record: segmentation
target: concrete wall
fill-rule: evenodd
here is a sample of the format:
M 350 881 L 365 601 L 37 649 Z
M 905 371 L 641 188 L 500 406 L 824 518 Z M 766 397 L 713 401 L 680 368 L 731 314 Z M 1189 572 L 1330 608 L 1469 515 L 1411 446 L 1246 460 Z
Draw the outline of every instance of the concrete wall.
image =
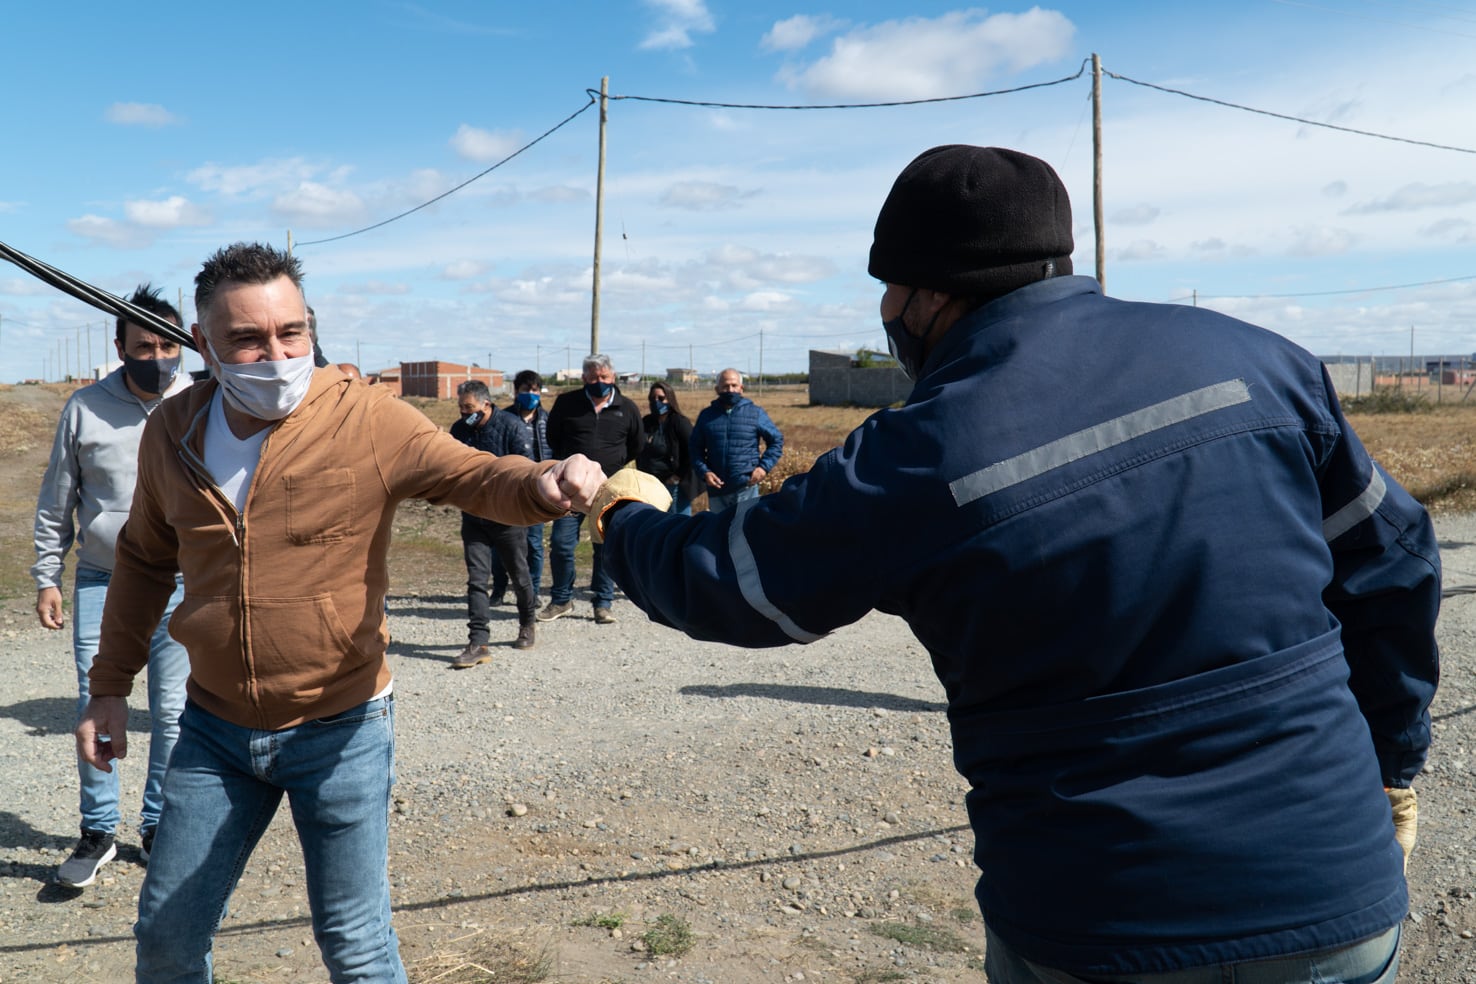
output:
M 1373 367 L 1371 363 L 1360 362 L 1352 364 L 1342 363 L 1329 365 L 1325 364 L 1336 393 L 1340 399 L 1346 399 L 1370 395 L 1373 382 Z
M 809 365 L 809 396 L 811 404 L 826 405 L 850 405 L 868 407 L 886 407 L 903 401 L 912 390 L 913 384 L 900 369 L 894 367 L 880 368 L 854 368 L 850 352 L 827 352 L 811 350 Z

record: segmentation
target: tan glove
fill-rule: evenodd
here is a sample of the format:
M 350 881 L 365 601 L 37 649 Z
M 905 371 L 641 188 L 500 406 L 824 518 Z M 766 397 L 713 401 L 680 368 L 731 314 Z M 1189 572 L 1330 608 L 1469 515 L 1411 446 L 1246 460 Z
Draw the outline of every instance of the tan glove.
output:
M 631 468 L 623 468 L 606 480 L 600 487 L 595 497 L 591 514 L 593 521 L 591 535 L 594 543 L 602 543 L 604 539 L 605 516 L 608 510 L 617 503 L 630 501 L 646 503 L 664 512 L 670 508 L 672 498 L 665 485 L 650 474 Z
M 1386 793 L 1390 802 L 1396 838 L 1404 853 L 1406 871 L 1409 857 L 1416 845 L 1418 821 L 1418 805 L 1415 791 L 1411 788 L 1387 788 Z

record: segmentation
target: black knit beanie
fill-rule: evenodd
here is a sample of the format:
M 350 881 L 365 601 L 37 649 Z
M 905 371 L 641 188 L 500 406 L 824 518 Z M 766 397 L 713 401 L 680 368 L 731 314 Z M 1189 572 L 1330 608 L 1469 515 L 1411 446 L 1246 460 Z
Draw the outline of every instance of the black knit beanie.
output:
M 950 144 L 930 149 L 913 160 L 898 176 L 877 218 L 868 271 L 883 282 L 976 297 L 995 298 L 1035 281 L 1072 273 L 1073 238 L 1070 205 L 1066 190 L 1054 170 L 1042 160 L 1010 149 Z

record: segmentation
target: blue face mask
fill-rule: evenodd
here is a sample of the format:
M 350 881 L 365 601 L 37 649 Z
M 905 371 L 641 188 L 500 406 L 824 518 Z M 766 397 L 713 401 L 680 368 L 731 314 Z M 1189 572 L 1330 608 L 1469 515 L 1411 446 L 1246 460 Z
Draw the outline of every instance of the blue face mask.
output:
M 613 389 L 613 384 L 605 382 L 595 382 L 591 383 L 585 383 L 583 387 L 585 393 L 594 401 L 601 401 L 605 399 Z
M 886 335 L 890 352 L 908 378 L 915 381 L 921 369 L 924 358 L 923 340 L 911 334 L 905 324 L 905 313 L 917 292 L 915 288 L 909 295 L 902 310 L 897 317 L 883 322 L 883 328 Z
M 667 414 L 671 409 L 669 404 L 664 402 L 653 402 L 652 406 L 655 413 L 659 415 Z
M 469 426 L 476 427 L 482 418 L 481 411 L 476 411 L 463 418 L 463 422 Z
M 540 403 L 540 393 L 531 392 L 520 392 L 515 395 L 514 403 L 516 408 L 521 411 L 527 411 L 538 407 Z

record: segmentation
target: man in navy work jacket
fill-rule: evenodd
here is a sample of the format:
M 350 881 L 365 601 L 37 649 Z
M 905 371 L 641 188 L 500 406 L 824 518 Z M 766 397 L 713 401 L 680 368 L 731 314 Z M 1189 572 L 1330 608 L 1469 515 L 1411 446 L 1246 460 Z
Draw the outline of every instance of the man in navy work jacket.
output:
M 1257 981 L 1393 982 L 1407 897 L 1402 868 L 1415 836 L 1413 780 L 1425 761 L 1439 660 L 1432 634 L 1441 593 L 1436 539 L 1425 511 L 1370 458 L 1346 421 L 1320 362 L 1277 335 L 1204 309 L 1107 299 L 1093 279 L 1072 276 L 1068 195 L 1048 164 L 1015 151 L 954 145 L 926 151 L 900 174 L 877 219 L 869 271 L 886 284 L 880 312 L 896 358 L 917 383 L 903 407 L 879 412 L 782 490 L 727 512 L 682 519 L 636 503 L 662 500 L 638 475 L 607 480 L 593 508 L 608 567 L 631 600 L 658 621 L 700 638 L 753 647 L 808 641 L 877 609 L 903 617 L 929 652 L 947 695 L 957 768 L 967 778 L 991 981 L 1243 981 L 1232 968 L 1256 961 Z
M 592 354 L 584 359 L 582 369 L 583 389 L 561 394 L 556 400 L 547 420 L 547 437 L 555 458 L 563 459 L 579 453 L 597 462 L 608 476 L 636 458 L 644 441 L 640 410 L 617 389 L 612 361 L 605 354 Z M 552 581 L 550 602 L 537 615 L 539 621 L 552 621 L 573 611 L 574 558 L 583 514 L 571 514 L 552 522 L 549 551 Z M 592 561 L 593 620 L 600 626 L 616 622 L 612 609 L 615 585 L 603 567 L 602 547 L 594 545 Z
M 717 396 L 699 415 L 693 427 L 690 441 L 692 469 L 707 485 L 709 511 L 720 511 L 759 495 L 759 483 L 777 465 L 783 450 L 783 436 L 764 409 L 743 395 L 743 380 L 738 370 L 730 368 L 720 372 L 715 388 Z M 761 456 L 759 447 L 761 440 L 764 446 Z

